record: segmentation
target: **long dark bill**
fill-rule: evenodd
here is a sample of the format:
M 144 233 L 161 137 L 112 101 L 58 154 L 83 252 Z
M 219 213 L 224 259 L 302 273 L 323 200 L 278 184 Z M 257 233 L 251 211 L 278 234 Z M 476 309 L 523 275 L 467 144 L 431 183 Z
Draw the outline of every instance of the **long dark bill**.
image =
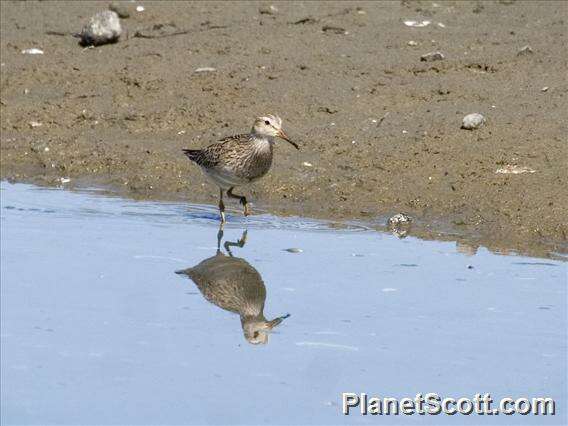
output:
M 288 137 L 283 130 L 279 130 L 279 132 L 278 136 L 288 142 L 298 150 L 300 149 L 298 145 L 294 142 L 288 138 Z

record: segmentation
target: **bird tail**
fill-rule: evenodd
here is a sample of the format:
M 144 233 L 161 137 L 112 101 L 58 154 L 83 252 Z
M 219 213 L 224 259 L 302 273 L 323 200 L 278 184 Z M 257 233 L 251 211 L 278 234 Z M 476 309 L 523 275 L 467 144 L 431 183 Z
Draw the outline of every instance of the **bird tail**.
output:
M 201 154 L 201 150 L 187 149 L 182 149 L 183 153 L 192 161 L 196 162 L 199 158 Z

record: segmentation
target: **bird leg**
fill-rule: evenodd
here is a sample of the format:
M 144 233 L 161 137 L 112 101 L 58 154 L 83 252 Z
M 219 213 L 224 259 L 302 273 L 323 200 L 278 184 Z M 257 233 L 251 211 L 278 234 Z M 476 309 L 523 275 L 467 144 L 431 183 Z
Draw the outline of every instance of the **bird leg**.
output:
M 221 247 L 221 242 L 223 238 L 224 232 L 223 227 L 224 229 L 224 225 L 222 222 L 219 227 L 218 233 L 217 236 L 217 253 L 219 253 L 221 252 L 220 245 Z
M 225 208 L 223 200 L 223 190 L 224 189 L 220 188 L 219 211 L 220 211 L 221 223 L 221 231 L 223 226 L 226 221 L 225 214 Z
M 227 241 L 224 244 L 224 248 L 232 258 L 233 255 L 230 249 L 231 246 L 236 246 L 240 248 L 244 247 L 247 237 L 247 230 L 244 230 L 242 236 L 237 242 L 233 242 Z
M 240 205 L 241 203 L 244 207 L 244 215 L 247 216 L 251 214 L 251 213 L 248 207 L 248 203 L 246 197 L 244 196 L 237 195 L 232 193 L 233 188 L 235 187 L 231 187 L 227 192 L 227 194 L 230 198 L 234 198 L 239 199 Z

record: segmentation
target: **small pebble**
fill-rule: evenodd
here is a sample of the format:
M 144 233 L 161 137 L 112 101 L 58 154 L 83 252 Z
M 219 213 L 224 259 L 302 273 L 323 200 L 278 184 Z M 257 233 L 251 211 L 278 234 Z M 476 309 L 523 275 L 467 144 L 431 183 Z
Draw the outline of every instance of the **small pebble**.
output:
M 392 226 L 395 225 L 405 224 L 410 223 L 412 222 L 412 218 L 409 216 L 403 213 L 398 213 L 388 219 L 388 224 Z
M 60 177 L 60 181 L 62 184 L 67 183 L 71 181 L 71 179 L 66 177 L 62 177 L 61 179 Z
M 548 88 L 550 87 L 546 86 L 542 88 L 541 91 L 542 92 L 546 92 L 550 89 Z
M 40 122 L 35 121 L 31 121 L 28 123 L 31 128 L 34 128 L 42 126 L 42 123 Z
M 308 167 L 312 167 L 313 165 L 311 163 L 307 162 L 303 162 L 302 165 Z
M 441 23 L 442 22 L 438 22 L 437 25 L 441 28 L 446 28 L 445 24 Z
M 443 60 L 445 59 L 445 56 L 439 51 L 433 51 L 435 52 L 430 52 L 421 56 L 420 59 L 422 61 L 429 62 Z
M 289 248 L 287 249 L 284 250 L 291 253 L 302 253 L 303 251 L 302 249 L 298 248 Z
M 259 12 L 260 14 L 273 15 L 277 13 L 278 12 L 278 8 L 277 7 L 273 5 L 268 5 L 270 6 L 262 6 L 259 8 Z
M 534 53 L 532 49 L 529 45 L 527 45 L 523 47 L 517 52 L 518 57 L 519 56 L 530 55 Z
M 476 129 L 480 127 L 484 124 L 486 120 L 484 116 L 481 114 L 477 113 L 473 113 L 465 116 L 462 121 L 462 128 L 464 129 L 471 130 Z
M 142 12 L 146 10 L 145 9 L 144 6 L 140 5 L 139 4 L 136 8 L 137 13 L 138 12 Z
M 418 43 L 416 41 L 412 40 L 408 41 L 407 45 L 412 46 L 418 46 Z
M 106 10 L 98 13 L 91 17 L 87 25 L 84 27 L 79 35 L 81 39 L 81 44 L 85 46 L 96 46 L 117 42 L 122 33 L 119 15 L 115 12 L 110 10 Z

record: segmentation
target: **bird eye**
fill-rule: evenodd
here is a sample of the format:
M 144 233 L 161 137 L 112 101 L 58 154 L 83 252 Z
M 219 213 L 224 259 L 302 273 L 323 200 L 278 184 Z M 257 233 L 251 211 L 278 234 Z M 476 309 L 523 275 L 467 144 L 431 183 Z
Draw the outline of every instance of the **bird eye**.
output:
M 267 120 L 265 120 L 264 123 L 266 125 L 270 125 L 270 122 Z

